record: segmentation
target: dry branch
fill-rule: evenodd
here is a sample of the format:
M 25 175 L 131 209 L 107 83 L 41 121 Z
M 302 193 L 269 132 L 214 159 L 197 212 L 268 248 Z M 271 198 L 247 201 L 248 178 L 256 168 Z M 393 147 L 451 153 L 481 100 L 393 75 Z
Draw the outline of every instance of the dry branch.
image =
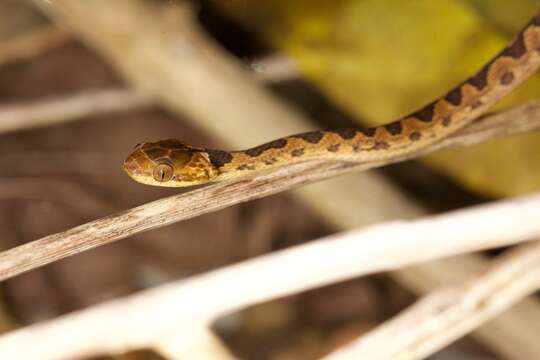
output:
M 64 232 L 51 235 L 24 245 L 0 253 L 0 281 L 21 273 L 77 253 L 124 238 L 139 232 L 156 228 L 240 203 L 272 194 L 303 184 L 331 177 L 346 172 L 386 165 L 379 161 L 374 163 L 352 164 L 353 163 L 308 162 L 281 169 L 252 178 L 229 183 L 219 183 L 183 194 L 159 200 L 101 219 L 90 222 Z M 448 139 L 445 143 L 446 147 L 472 143 L 485 140 L 484 132 L 488 131 L 494 135 L 507 134 L 531 129 L 533 126 L 540 127 L 540 102 L 525 105 L 503 112 L 509 116 L 499 114 L 495 115 L 495 124 L 491 128 L 489 119 L 485 118 L 478 124 L 474 123 Z M 422 154 L 441 147 L 437 144 L 421 151 Z M 501 122 L 501 116 L 509 121 Z M 482 130 L 475 130 L 476 126 L 481 126 Z M 410 153 L 409 158 L 418 155 Z
M 184 346 L 190 347 L 193 339 L 188 336 L 189 331 L 211 322 L 218 317 L 254 304 L 331 283 L 375 272 L 385 271 L 440 257 L 516 243 L 540 235 L 540 225 L 536 217 L 540 210 L 540 194 L 524 198 L 508 200 L 408 222 L 399 221 L 373 226 L 366 229 L 337 234 L 311 243 L 280 251 L 230 266 L 182 281 L 174 282 L 121 299 L 114 300 L 88 309 L 10 333 L 0 338 L 0 353 L 3 357 L 24 360 L 37 359 L 41 360 L 71 358 L 101 353 L 116 353 L 135 348 L 151 346 L 173 333 L 178 334 L 180 324 L 185 331 Z
M 464 335 L 488 320 L 498 315 L 525 297 L 540 289 L 540 241 L 521 246 L 492 265 L 490 270 L 472 278 L 462 284 L 441 289 L 426 296 L 409 309 L 348 346 L 324 358 L 328 360 L 363 359 L 379 360 L 390 359 L 414 360 L 426 357 Z M 522 354 L 521 359 L 526 360 L 536 359 L 538 355 Z
M 143 107 L 149 105 L 149 101 L 141 94 L 130 90 L 116 89 L 107 89 L 98 91 L 86 92 L 71 96 L 46 101 L 16 104 L 0 106 L 0 133 L 17 130 L 51 125 L 71 121 L 88 116 L 106 112 L 129 110 Z
M 502 358 L 519 360 L 536 359 L 539 352 L 539 346 L 536 335 L 540 333 L 540 322 L 530 320 L 540 318 L 540 305 L 537 297 L 528 297 L 501 314 L 474 330 L 472 334 L 474 338 L 489 346 L 492 351 Z M 420 294 L 428 294 L 441 286 L 441 284 L 450 285 L 459 284 L 467 282 L 471 275 L 488 271 L 492 264 L 480 254 L 469 254 L 454 257 L 450 257 L 392 272 L 394 278 Z

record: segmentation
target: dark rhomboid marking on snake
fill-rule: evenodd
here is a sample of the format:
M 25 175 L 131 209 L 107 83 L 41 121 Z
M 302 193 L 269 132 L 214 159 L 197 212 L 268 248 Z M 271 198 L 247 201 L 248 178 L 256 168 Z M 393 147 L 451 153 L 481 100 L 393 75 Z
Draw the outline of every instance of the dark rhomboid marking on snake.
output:
M 526 47 L 523 35 L 523 33 L 519 33 L 521 34 L 518 34 L 514 42 L 514 43 L 505 49 L 500 53 L 500 56 L 506 56 L 511 57 L 515 59 L 518 59 L 522 57 L 526 52 Z
M 364 136 L 368 137 L 372 137 L 375 135 L 376 131 L 376 129 L 374 128 L 363 127 L 359 127 L 359 128 L 355 129 L 364 135 Z
M 340 129 L 336 129 L 331 131 L 337 134 L 342 138 L 346 140 L 349 140 L 355 137 L 357 133 L 357 130 L 352 128 L 344 128 Z
M 429 122 L 433 120 L 434 115 L 434 111 L 436 102 L 433 102 L 413 114 L 411 115 L 413 116 L 420 120 L 424 122 Z
M 209 156 L 210 161 L 214 166 L 218 168 L 223 166 L 232 161 L 233 157 L 231 154 L 225 151 L 217 150 L 206 149 L 206 151 Z
M 475 75 L 467 80 L 467 84 L 468 83 L 473 86 L 479 91 L 483 90 L 487 85 L 487 77 L 491 66 L 491 62 L 486 65 Z
M 301 139 L 309 143 L 315 144 L 319 142 L 322 138 L 325 135 L 320 131 L 312 131 L 314 132 L 310 132 L 299 134 L 291 137 L 301 138 L 299 139 Z
M 399 120 L 383 125 L 383 127 L 392 135 L 397 135 L 401 133 L 402 131 L 402 127 L 401 120 Z
M 252 157 L 256 157 L 262 154 L 264 151 L 272 149 L 277 149 L 285 147 L 287 143 L 287 139 L 279 139 L 272 141 L 244 151 L 245 153 L 246 154 Z
M 459 85 L 459 86 L 453 89 L 446 95 L 444 99 L 453 105 L 456 106 L 460 105 L 462 100 L 462 94 L 461 89 L 462 85 Z

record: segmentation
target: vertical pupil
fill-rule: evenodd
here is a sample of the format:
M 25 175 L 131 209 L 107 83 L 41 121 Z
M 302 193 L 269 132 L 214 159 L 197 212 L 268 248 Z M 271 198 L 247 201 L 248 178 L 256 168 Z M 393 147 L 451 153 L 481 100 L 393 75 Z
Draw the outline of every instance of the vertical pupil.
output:
M 174 169 L 170 165 L 166 164 L 158 164 L 153 170 L 152 175 L 155 180 L 159 182 L 164 182 L 168 181 L 172 178 L 173 178 Z

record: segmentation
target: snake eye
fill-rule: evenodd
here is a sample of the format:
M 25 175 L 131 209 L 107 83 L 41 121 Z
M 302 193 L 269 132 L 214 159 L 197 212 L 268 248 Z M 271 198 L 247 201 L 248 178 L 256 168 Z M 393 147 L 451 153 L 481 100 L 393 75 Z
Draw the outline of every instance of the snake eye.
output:
M 156 181 L 161 182 L 165 182 L 171 179 L 173 174 L 173 169 L 171 165 L 167 164 L 160 164 L 155 167 L 155 168 L 153 172 L 153 176 Z

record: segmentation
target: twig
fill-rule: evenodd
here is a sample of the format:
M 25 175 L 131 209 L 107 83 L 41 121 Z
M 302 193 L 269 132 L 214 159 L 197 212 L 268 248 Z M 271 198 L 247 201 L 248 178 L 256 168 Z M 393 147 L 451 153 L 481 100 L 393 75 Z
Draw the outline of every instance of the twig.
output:
M 498 357 L 517 360 L 534 359 L 538 358 L 539 348 L 536 334 L 540 333 L 540 322 L 530 320 L 540 318 L 540 305 L 537 297 L 528 297 L 501 314 L 474 330 L 471 335 L 477 340 L 488 346 Z M 472 274 L 477 274 L 487 271 L 493 264 L 480 254 L 469 254 L 453 257 L 449 257 L 435 261 L 402 269 L 391 273 L 392 277 L 415 292 L 421 294 L 428 294 L 444 285 L 460 284 L 467 282 Z
M 466 283 L 441 289 L 426 296 L 409 309 L 351 344 L 324 358 L 326 360 L 365 359 L 377 360 L 392 359 L 417 359 L 424 358 L 474 329 L 488 320 L 498 315 L 526 296 L 530 295 L 540 288 L 540 242 L 535 242 L 518 248 L 493 265 L 489 271 L 471 278 Z M 537 359 L 529 354 L 526 358 L 522 355 L 521 359 Z
M 149 101 L 142 94 L 130 90 L 116 89 L 103 90 L 83 93 L 69 97 L 60 98 L 55 100 L 44 101 L 40 103 L 20 104 L 9 105 L 0 107 L 0 133 L 27 128 L 32 128 L 70 121 L 87 116 L 105 112 L 129 110 L 143 107 L 149 105 Z
M 233 205 L 279 192 L 295 186 L 331 177 L 349 171 L 386 165 L 382 162 L 357 164 L 306 162 L 272 172 L 263 174 L 255 178 L 242 180 L 230 183 L 220 183 L 179 195 L 159 200 L 85 224 L 64 232 L 51 235 L 0 253 L 0 281 L 21 273 L 77 253 L 124 238 L 139 232 L 163 226 Z M 484 132 L 489 131 L 497 135 L 523 131 L 525 127 L 522 123 L 527 123 L 527 130 L 533 126 L 540 127 L 540 102 L 532 104 L 528 104 L 506 111 L 508 123 L 500 121 L 502 114 L 495 115 L 496 123 L 490 128 L 488 119 L 484 119 L 480 124 L 482 131 L 474 130 L 478 124 L 474 123 L 448 139 L 444 146 L 456 146 L 464 143 L 469 144 L 479 141 L 485 140 Z M 434 148 L 439 149 L 440 145 L 435 145 L 422 151 L 422 155 Z M 409 158 L 417 155 L 410 153 Z M 505 128 L 494 131 L 498 127 Z
M 261 301 L 266 301 L 319 286 L 379 271 L 385 271 L 440 257 L 511 244 L 538 236 L 540 229 L 537 215 L 540 211 L 540 194 L 524 198 L 508 200 L 408 222 L 394 222 L 373 226 L 369 228 L 334 235 L 318 241 L 277 252 L 230 266 L 183 281 L 174 282 L 127 297 L 106 303 L 41 324 L 15 331 L 0 338 L 0 356 L 7 358 L 48 360 L 86 356 L 103 352 L 116 353 L 139 347 L 151 346 L 173 332 L 178 332 L 180 323 L 188 332 L 193 326 L 197 328 L 214 320 L 218 317 Z M 132 215 L 139 223 L 141 212 Z M 190 346 L 190 338 L 183 346 Z
M 9 41 L 3 43 L 0 47 L 0 65 L 16 61 L 32 58 L 52 48 L 58 47 L 66 43 L 71 37 L 68 32 L 51 26 L 47 26 L 18 36 Z

